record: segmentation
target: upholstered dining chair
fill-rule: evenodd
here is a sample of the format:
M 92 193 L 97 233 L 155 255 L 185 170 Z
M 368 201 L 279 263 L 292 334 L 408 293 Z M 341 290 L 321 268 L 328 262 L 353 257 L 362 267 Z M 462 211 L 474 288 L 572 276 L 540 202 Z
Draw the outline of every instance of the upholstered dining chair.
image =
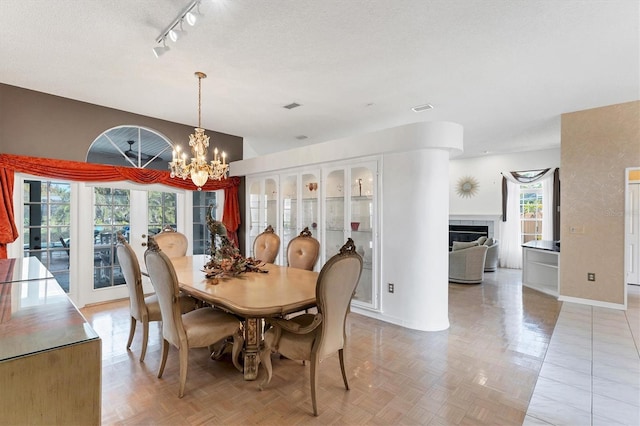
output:
M 304 314 L 288 319 L 272 318 L 268 320 L 272 327 L 264 334 L 264 348 L 260 353 L 260 358 L 266 369 L 267 377 L 259 387 L 260 391 L 271 381 L 272 375 L 271 352 L 277 352 L 292 360 L 310 361 L 310 379 L 313 414 L 318 415 L 316 396 L 319 362 L 338 351 L 341 370 L 345 388 L 349 390 L 344 360 L 345 343 L 347 339 L 345 328 L 346 318 L 350 310 L 350 304 L 361 274 L 363 262 L 361 257 L 357 252 L 353 241 L 350 237 L 337 254 L 329 259 L 320 271 L 316 286 L 316 298 L 318 310 L 317 314 Z
M 193 348 L 206 347 L 210 348 L 216 343 L 230 336 L 233 337 L 232 357 L 234 366 L 242 372 L 238 359 L 243 344 L 243 340 L 240 334 L 240 321 L 231 315 L 211 307 L 202 307 L 182 315 L 178 301 L 179 285 L 175 270 L 168 256 L 162 252 L 151 236 L 145 254 L 145 261 L 150 278 L 156 292 L 162 316 L 162 333 L 163 339 L 162 356 L 157 378 L 162 377 L 168 355 L 169 345 L 173 345 L 178 349 L 179 355 L 180 384 L 178 396 L 183 398 L 186 381 L 188 362 L 188 349 Z
M 134 337 L 137 321 L 141 322 L 143 326 L 143 335 L 142 348 L 140 356 L 140 362 L 144 361 L 148 342 L 149 326 L 149 322 L 162 320 L 160 309 L 157 298 L 155 294 L 145 297 L 143 291 L 140 266 L 136 255 L 133 250 L 122 235 L 118 234 L 118 243 L 116 246 L 116 251 L 121 270 L 125 279 L 129 294 L 130 318 L 130 330 L 126 348 L 130 349 Z M 180 295 L 178 302 L 182 313 L 195 309 L 197 300 L 186 295 Z
M 154 236 L 155 241 L 164 253 L 170 258 L 185 256 L 188 248 L 188 240 L 185 235 L 175 230 L 170 226 L 166 226 L 162 231 Z
M 266 263 L 274 263 L 280 247 L 280 238 L 275 232 L 271 225 L 268 225 L 266 229 L 255 238 L 253 246 L 253 257 Z
M 289 242 L 287 248 L 287 262 L 289 267 L 309 270 L 313 270 L 319 256 L 320 250 L 320 244 L 317 239 L 313 238 L 312 234 L 306 226 L 303 231 Z

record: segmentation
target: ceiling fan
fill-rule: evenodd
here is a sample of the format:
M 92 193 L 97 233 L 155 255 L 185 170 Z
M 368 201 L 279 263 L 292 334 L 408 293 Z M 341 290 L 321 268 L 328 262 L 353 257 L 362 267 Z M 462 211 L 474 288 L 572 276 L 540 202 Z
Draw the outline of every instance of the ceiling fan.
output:
M 124 152 L 125 155 L 130 158 L 136 160 L 138 159 L 138 152 L 133 150 L 132 148 L 135 141 L 131 140 L 126 140 L 129 145 L 129 149 Z M 155 160 L 154 156 L 140 152 L 140 157 L 139 157 L 141 161 L 146 162 L 151 160 Z

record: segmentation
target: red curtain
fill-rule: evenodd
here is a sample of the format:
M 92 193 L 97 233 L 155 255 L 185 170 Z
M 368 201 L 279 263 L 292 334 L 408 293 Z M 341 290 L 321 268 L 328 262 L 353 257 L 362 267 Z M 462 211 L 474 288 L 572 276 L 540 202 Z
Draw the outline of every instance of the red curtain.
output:
M 15 224 L 13 206 L 13 195 L 14 175 L 13 171 L 4 168 L 0 168 L 0 249 L 0 259 L 7 259 L 7 244 L 16 240 L 19 235 Z
M 0 154 L 0 176 L 2 187 L 0 193 L 0 258 L 6 258 L 6 244 L 15 241 L 18 235 L 13 215 L 12 197 L 14 173 L 21 172 L 42 177 L 87 182 L 112 182 L 125 180 L 143 184 L 159 183 L 186 190 L 197 190 L 196 186 L 188 179 L 171 178 L 168 171 L 112 166 L 71 161 L 5 154 Z M 237 197 L 240 177 L 230 177 L 219 181 L 208 180 L 202 189 L 206 191 L 210 191 L 223 189 L 225 193 L 225 206 L 222 220 L 229 233 L 235 234 L 240 224 L 239 206 Z

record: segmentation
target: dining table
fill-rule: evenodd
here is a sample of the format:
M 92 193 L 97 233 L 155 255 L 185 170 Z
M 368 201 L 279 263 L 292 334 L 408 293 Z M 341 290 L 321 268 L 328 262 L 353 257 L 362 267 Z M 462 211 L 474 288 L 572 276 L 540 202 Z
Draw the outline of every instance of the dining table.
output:
M 233 314 L 240 318 L 243 324 L 244 340 L 243 354 L 244 362 L 243 372 L 245 380 L 256 380 L 260 361 L 259 354 L 262 343 L 263 326 L 265 318 L 280 317 L 316 306 L 316 298 L 315 289 L 318 276 L 318 272 L 271 264 L 265 264 L 260 268 L 266 272 L 246 272 L 236 276 L 210 279 L 205 276 L 204 266 L 211 257 L 207 255 L 193 255 L 181 257 L 171 258 L 178 280 L 180 289 L 184 292 L 215 307 Z

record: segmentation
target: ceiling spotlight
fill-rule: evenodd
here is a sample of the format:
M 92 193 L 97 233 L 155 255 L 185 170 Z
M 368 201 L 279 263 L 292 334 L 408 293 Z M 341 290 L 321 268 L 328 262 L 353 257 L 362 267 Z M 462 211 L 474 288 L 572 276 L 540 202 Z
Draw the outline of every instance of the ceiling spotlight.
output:
M 189 12 L 185 15 L 185 19 L 188 24 L 192 26 L 194 26 L 197 20 L 197 18 L 195 14 L 191 12 Z
M 162 46 L 158 46 L 153 48 L 153 52 L 156 58 L 158 58 L 165 53 L 170 50 L 169 46 L 166 45 L 166 40 L 164 37 L 162 40 L 163 45 Z
M 430 104 L 423 104 L 425 105 L 416 106 L 411 108 L 414 112 L 419 113 L 417 112 L 422 112 L 426 110 L 433 109 L 433 106 Z
M 168 35 L 170 39 L 174 42 L 175 42 L 179 39 L 187 34 L 187 32 L 183 30 L 182 25 L 183 21 L 181 18 L 179 25 L 179 29 L 176 29 L 176 27 L 174 27 L 169 31 Z

